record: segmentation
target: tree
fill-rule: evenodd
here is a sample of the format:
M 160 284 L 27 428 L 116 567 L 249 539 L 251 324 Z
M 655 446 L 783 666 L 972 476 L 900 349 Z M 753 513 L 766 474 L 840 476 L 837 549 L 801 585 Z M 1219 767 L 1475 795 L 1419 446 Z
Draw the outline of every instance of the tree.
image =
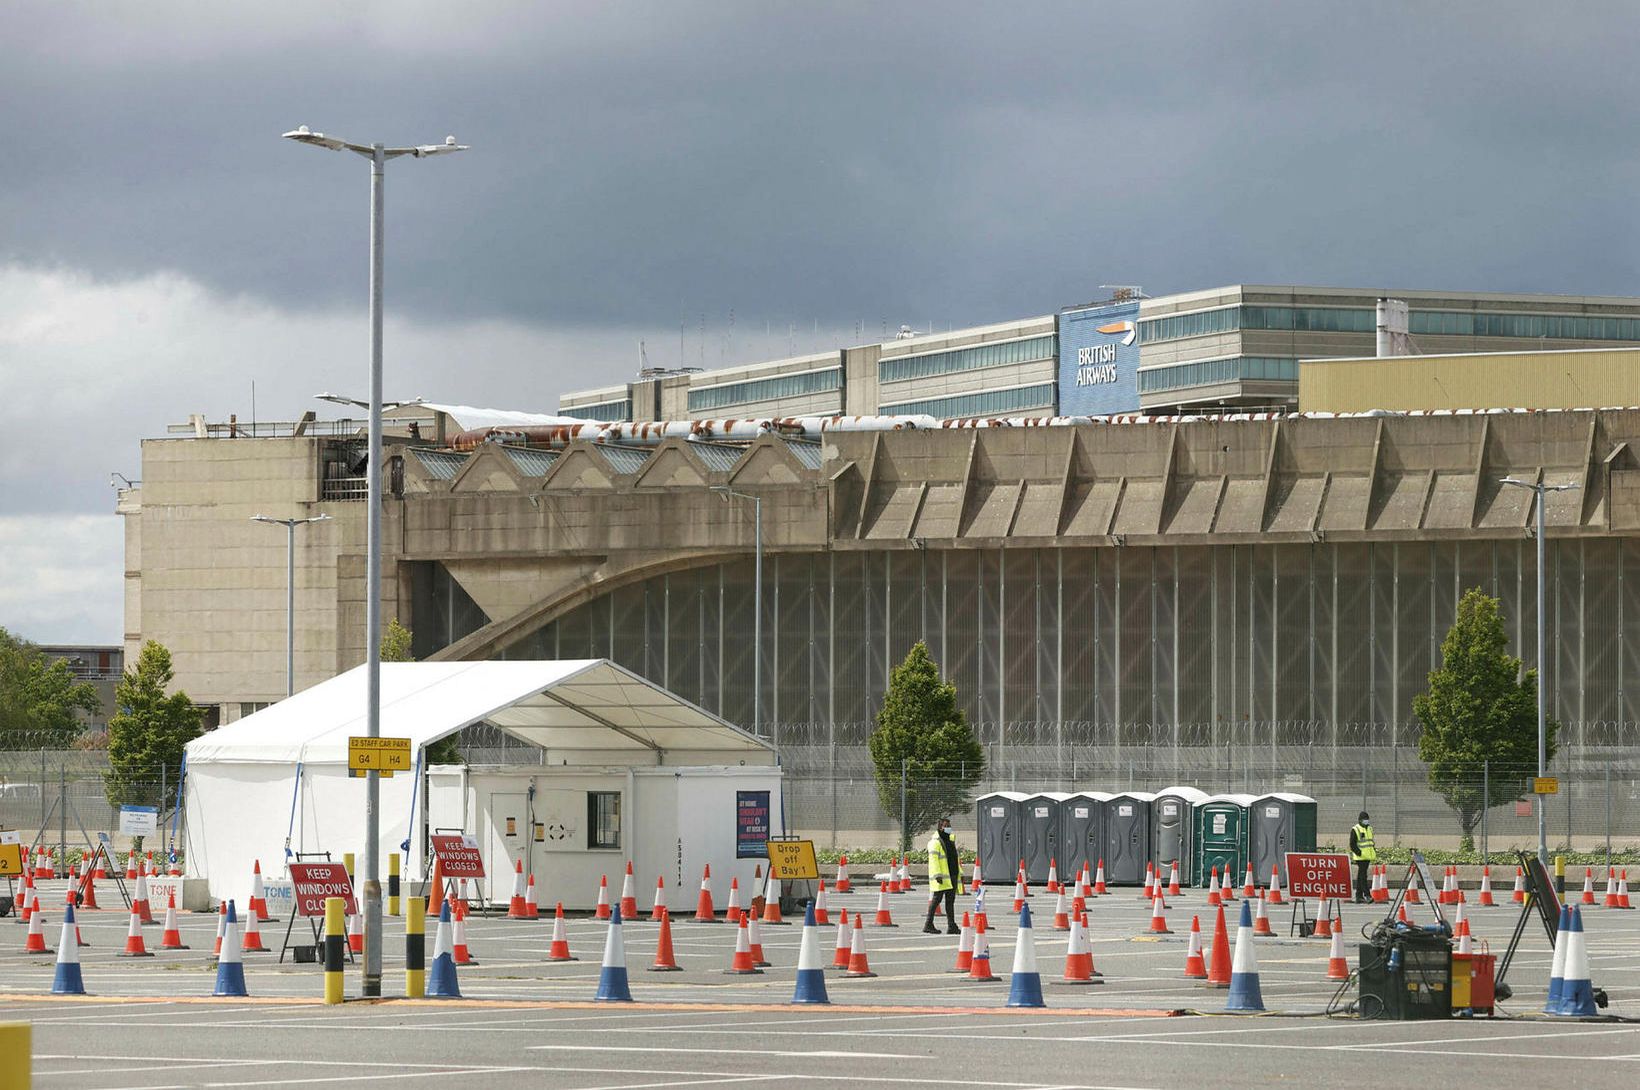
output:
M 1428 675 L 1429 690 L 1413 698 L 1413 711 L 1423 726 L 1418 745 L 1420 757 L 1429 765 L 1429 784 L 1458 815 L 1464 850 L 1473 849 L 1473 830 L 1484 810 L 1523 797 L 1526 777 L 1537 770 L 1537 672 L 1523 669 L 1521 660 L 1507 654 L 1507 636 L 1497 600 L 1472 587 L 1461 597 L 1455 622 L 1442 643 L 1442 666 Z M 1558 724 L 1552 718 L 1546 724 L 1547 756 L 1553 759 Z M 1483 763 L 1488 766 L 1483 788 Z
M 37 647 L 0 627 L 0 749 L 43 748 L 69 748 L 84 727 L 77 713 L 98 714 L 102 704 L 92 683 L 75 681 L 65 661 L 48 661 Z
M 901 851 L 909 850 L 912 832 L 932 825 L 936 819 L 967 808 L 972 790 L 983 776 L 985 755 L 957 702 L 956 687 L 942 680 L 924 642 L 919 641 L 892 674 L 874 732 L 869 741 L 880 803 L 887 814 L 902 813 L 902 769 L 904 771 L 904 819 L 901 834 Z
M 151 639 L 143 644 L 136 666 L 125 671 L 116 689 L 116 712 L 108 722 L 110 772 L 105 775 L 105 791 L 112 805 L 165 805 L 161 784 L 172 787 L 178 782 L 186 743 L 202 734 L 202 713 L 183 692 L 167 693 L 174 679 L 171 655 L 163 645 Z
M 389 623 L 383 633 L 380 644 L 380 658 L 382 662 L 415 662 L 412 651 L 413 633 L 395 617 Z M 457 736 L 452 735 L 426 746 L 425 765 L 462 763 Z

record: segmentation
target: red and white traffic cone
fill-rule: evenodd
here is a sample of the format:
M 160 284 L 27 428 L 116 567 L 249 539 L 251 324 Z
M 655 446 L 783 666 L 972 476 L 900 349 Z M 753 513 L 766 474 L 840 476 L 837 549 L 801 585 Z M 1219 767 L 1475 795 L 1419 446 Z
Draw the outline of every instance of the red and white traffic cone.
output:
M 510 897 L 507 918 L 512 919 L 523 919 L 528 918 L 528 913 L 526 895 L 526 881 L 523 869 L 522 859 L 516 859 L 512 891 Z
M 888 904 L 888 883 L 884 882 L 880 887 L 874 922 L 874 926 L 881 927 L 893 927 L 897 926 L 892 919 Z
M 1375 903 L 1388 903 L 1389 899 L 1387 865 L 1380 864 L 1377 869 L 1376 885 L 1373 891 L 1372 898 Z
M 1261 935 L 1268 936 L 1273 934 L 1266 910 L 1266 900 L 1261 892 L 1257 899 L 1253 930 L 1255 935 Z
M 126 881 L 130 882 L 134 882 L 137 876 L 138 856 L 137 850 L 133 849 L 128 854 L 125 877 Z
M 130 916 L 127 939 L 124 950 L 117 956 L 124 957 L 149 957 L 153 956 L 146 948 L 142 932 L 142 921 L 139 913 L 134 908 Z
M 754 965 L 760 968 L 767 967 L 771 965 L 765 956 L 761 939 L 761 921 L 755 914 L 748 912 L 744 916 L 750 949 Z
M 247 917 L 254 917 L 260 922 L 273 922 L 273 918 L 269 915 L 266 900 L 263 879 L 259 859 L 253 861 L 253 871 L 251 887 L 251 893 L 247 906 L 246 913 Z
M 1342 926 L 1333 931 L 1331 938 L 1327 971 L 1327 979 L 1334 980 L 1347 980 L 1350 974 L 1348 963 L 1345 956 L 1343 943 Z
M 1252 862 L 1247 863 L 1242 893 L 1245 898 L 1251 899 L 1256 896 L 1257 889 Z
M 1630 903 L 1626 869 L 1626 867 L 1620 871 L 1619 886 L 1619 908 L 1624 909 L 1632 909 L 1632 904 Z
M 1155 870 L 1153 864 L 1147 862 L 1145 875 L 1141 889 L 1138 894 L 1141 900 L 1153 901 L 1156 895 L 1155 878 Z
M 1056 857 L 1050 857 L 1050 864 L 1045 889 L 1049 893 L 1061 893 L 1061 884 L 1058 877 Z
M 848 968 L 844 975 L 850 978 L 867 978 L 877 976 L 869 967 L 864 930 L 861 924 L 860 915 L 856 914 L 851 935 L 851 944 Z
M 146 874 L 139 872 L 133 893 L 132 910 L 138 913 L 144 924 L 151 924 L 155 922 L 149 901 L 149 891 Z
M 1071 921 L 1067 943 L 1065 965 L 1061 983 L 1072 985 L 1092 985 L 1094 981 L 1091 974 L 1091 953 L 1085 949 L 1087 942 L 1081 919 Z
M 973 923 L 970 915 L 966 910 L 962 918 L 956 962 L 952 972 L 965 973 L 971 969 L 974 937 Z
M 1024 859 L 1020 859 L 1017 871 L 1018 878 L 1024 890 L 1024 897 L 1028 900 L 1031 895 L 1029 889 L 1029 883 L 1027 879 L 1027 871 Z
M 848 861 L 846 855 L 840 855 L 839 858 L 834 886 L 835 891 L 839 893 L 848 893 L 852 889 L 848 873 Z
M 1060 930 L 1070 930 L 1072 925 L 1067 912 L 1067 908 L 1063 888 L 1056 894 L 1055 907 L 1053 918 L 1053 928 Z
M 465 899 L 457 902 L 456 910 L 453 914 L 453 931 L 452 957 L 455 964 L 460 965 L 477 964 L 467 944 L 465 922 L 468 912 Z M 362 930 L 360 936 L 362 948 Z M 351 945 L 352 933 L 349 937 Z
M 43 926 L 44 922 L 44 913 L 38 906 L 38 894 L 36 890 L 34 897 L 36 902 L 35 907 L 29 918 L 29 925 L 24 947 L 24 953 L 49 954 L 55 952 L 45 946 Z
M 1330 937 L 1332 930 L 1331 920 L 1329 915 L 1330 903 L 1324 899 L 1317 904 L 1317 916 L 1313 932 L 1313 937 Z
M 632 862 L 628 860 L 626 865 L 620 902 L 620 909 L 623 921 L 636 920 L 638 915 L 635 893 L 635 881 Z
M 974 947 L 971 959 L 968 980 L 972 982 L 995 982 L 1002 979 L 991 972 L 989 944 L 985 918 L 982 914 L 975 919 Z
M 1088 862 L 1084 861 L 1077 879 L 1076 888 L 1076 897 L 1085 901 L 1093 896 L 1091 872 Z
M 1153 913 L 1147 933 L 1158 934 L 1172 934 L 1171 930 L 1167 926 L 1165 915 L 1165 904 L 1161 896 L 1156 896 L 1152 902 Z
M 1223 899 L 1220 891 L 1218 879 L 1218 868 L 1215 864 L 1211 869 L 1206 902 L 1210 906 L 1221 906 Z
M 525 906 L 526 918 L 534 920 L 540 918 L 540 907 L 535 879 L 533 872 L 529 872 L 527 877 Z
M 1496 904 L 1491 884 L 1490 871 L 1490 865 L 1483 865 L 1483 870 L 1478 897 L 1478 905 L 1485 907 L 1492 907 Z
M 851 944 L 851 929 L 847 910 L 842 908 L 839 913 L 834 950 L 833 968 L 847 970 L 849 963 Z
M 732 877 L 725 914 L 725 922 L 738 925 L 743 913 L 739 900 L 738 877 Z
M 783 926 L 788 925 L 782 915 L 780 907 L 781 893 L 781 885 L 771 866 L 766 882 L 764 896 L 764 908 L 760 923 Z
M 1166 892 L 1168 897 L 1178 897 L 1182 895 L 1182 888 L 1180 880 L 1178 861 L 1173 859 L 1170 866 L 1169 878 Z
M 1473 943 L 1471 930 L 1467 920 L 1460 920 L 1456 926 L 1457 946 L 1455 953 L 1459 955 L 1473 955 Z
M 1222 874 L 1220 892 L 1222 902 L 1229 903 L 1235 901 L 1235 896 L 1230 864 L 1226 863 Z
M 21 907 L 21 919 L 24 924 L 28 923 L 35 909 L 35 904 L 37 897 L 33 877 L 33 871 L 31 867 L 23 867 L 23 884 L 18 901 Z
M 606 921 L 610 918 L 611 910 L 608 888 L 607 875 L 602 875 L 595 909 L 595 918 Z
M 364 938 L 361 912 L 354 912 L 347 920 L 347 939 L 349 951 L 355 954 L 362 954 L 364 949 Z M 465 918 L 466 910 L 464 901 L 455 920 L 455 933 L 459 935 L 462 931 L 462 922 Z M 460 964 L 460 957 L 456 959 Z
M 1586 867 L 1583 888 L 1580 901 L 1581 905 L 1592 905 L 1596 904 L 1593 886 L 1592 868 Z
M 1602 907 L 1609 908 L 1619 908 L 1619 903 L 1615 875 L 1615 868 L 1608 866 L 1605 883 Z
M 219 904 L 217 929 L 213 947 L 213 957 L 220 958 L 226 932 L 227 914 L 227 902 L 222 900 Z
M 547 957 L 549 961 L 561 962 L 579 960 L 571 955 L 568 943 L 562 901 L 556 903 L 552 936 Z
M 1213 938 L 1208 961 L 1206 986 L 1214 988 L 1229 988 L 1232 972 L 1232 961 L 1224 909 L 1220 903 L 1217 913 Z
M 1023 909 L 1028 894 L 1023 868 L 1017 873 L 1013 905 L 1013 909 L 1016 913 Z
M 246 911 L 244 930 L 241 939 L 241 953 L 264 952 L 272 952 L 262 942 L 256 913 Z M 361 929 L 360 934 L 360 952 L 362 952 L 362 941 L 363 937 Z M 360 917 L 355 915 L 356 921 Z
M 649 968 L 650 971 L 681 971 L 681 967 L 677 965 L 674 952 L 669 914 L 662 905 L 660 912 L 660 924 L 655 961 Z
M 1513 903 L 1525 903 L 1525 898 L 1524 877 L 1522 868 L 1517 865 L 1515 873 L 1515 879 L 1511 898 Z
M 707 863 L 704 868 L 697 904 L 696 914 L 693 918 L 696 922 L 704 922 L 713 923 L 717 922 L 710 886 L 710 867 Z
M 656 885 L 650 918 L 652 922 L 657 922 L 667 915 L 667 906 L 664 876 L 657 876 Z
M 1279 869 L 1277 865 L 1272 865 L 1270 881 L 1266 901 L 1271 905 L 1280 905 L 1284 903 Z
M 1106 881 L 1104 861 L 1101 857 L 1098 862 L 1092 892 L 1093 895 L 1098 896 L 1106 895 L 1108 891 Z
M 1193 916 L 1188 939 L 1184 975 L 1188 979 L 1207 979 L 1208 973 L 1203 957 L 1199 916 Z
M 182 942 L 177 921 L 175 894 L 173 890 L 168 896 L 167 906 L 164 921 L 164 926 L 160 946 L 161 950 L 184 950 L 190 947 Z

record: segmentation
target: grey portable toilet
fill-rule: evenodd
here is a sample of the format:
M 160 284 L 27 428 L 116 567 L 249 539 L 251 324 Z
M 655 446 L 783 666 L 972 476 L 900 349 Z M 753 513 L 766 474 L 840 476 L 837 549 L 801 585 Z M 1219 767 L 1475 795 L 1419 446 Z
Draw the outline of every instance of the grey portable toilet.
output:
M 1020 805 L 1028 796 L 1023 793 L 1011 791 L 999 791 L 980 796 L 976 803 L 976 840 L 982 880 L 989 884 L 1011 883 L 1014 879 L 1018 860 L 1023 854 L 1024 837 Z
M 1079 792 L 1066 795 L 1060 802 L 1059 875 L 1064 881 L 1073 881 L 1084 865 L 1088 866 L 1091 882 L 1094 869 L 1102 857 L 1104 838 L 1104 803 L 1112 796 L 1102 792 Z
M 1288 852 L 1312 852 L 1316 850 L 1317 804 L 1313 798 L 1293 793 L 1281 792 L 1255 798 L 1249 805 L 1249 855 L 1256 881 L 1262 885 L 1268 882 L 1272 866 L 1280 873 L 1282 882 L 1286 885 L 1285 856 Z
M 1060 830 L 1060 804 L 1067 796 L 1056 791 L 1029 795 L 1020 802 L 1021 824 L 1023 831 L 1023 851 L 1021 855 L 1025 862 L 1026 881 L 1033 884 L 1046 883 L 1051 860 L 1057 858 Z
M 1139 885 L 1143 883 L 1147 865 L 1151 860 L 1151 811 L 1155 796 L 1144 791 L 1113 794 L 1105 803 L 1104 857 L 1107 883 L 1118 885 Z
M 1192 786 L 1176 785 L 1157 792 L 1152 807 L 1152 858 L 1160 868 L 1178 862 L 1182 884 L 1191 884 L 1193 874 L 1194 812 L 1196 804 L 1207 801 L 1209 794 Z

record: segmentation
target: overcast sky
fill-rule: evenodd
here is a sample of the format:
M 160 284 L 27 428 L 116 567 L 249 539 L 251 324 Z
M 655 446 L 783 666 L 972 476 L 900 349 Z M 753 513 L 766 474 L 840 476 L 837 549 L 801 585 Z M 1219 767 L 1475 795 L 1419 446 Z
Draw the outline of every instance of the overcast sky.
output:
M 650 362 L 716 365 L 875 339 L 904 322 L 925 330 L 1038 314 L 1099 296 L 1099 284 L 1137 283 L 1153 294 L 1241 282 L 1640 295 L 1634 195 L 1640 191 L 1640 9 L 1632 3 L 1534 4 L 1136 3 L 472 3 L 124 4 L 19 1 L 0 7 L 0 92 L 10 131 L 0 182 L 0 379 L 8 425 L 0 442 L 0 624 L 37 641 L 118 642 L 123 538 L 108 474 L 141 477 L 139 442 L 200 411 L 215 419 L 256 416 L 291 420 L 319 390 L 366 391 L 367 163 L 279 140 L 300 123 L 361 142 L 430 143 L 452 133 L 473 149 L 454 158 L 392 163 L 387 181 L 387 395 L 551 411 L 561 390 L 629 378 L 644 340 Z

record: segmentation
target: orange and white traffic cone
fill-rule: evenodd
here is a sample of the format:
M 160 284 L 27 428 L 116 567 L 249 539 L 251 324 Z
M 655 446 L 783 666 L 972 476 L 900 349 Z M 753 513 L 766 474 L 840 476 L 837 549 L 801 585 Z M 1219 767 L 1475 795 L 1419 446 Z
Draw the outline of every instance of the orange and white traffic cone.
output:
M 1187 946 L 1187 953 L 1184 971 L 1185 979 L 1207 979 L 1208 973 L 1203 957 L 1199 916 L 1193 916 Z
M 1156 895 L 1155 880 L 1155 870 L 1153 864 L 1147 862 L 1145 875 L 1141 889 L 1138 894 L 1139 898 L 1147 901 L 1153 901 Z
M 1619 888 L 1619 908 L 1624 909 L 1632 909 L 1632 904 L 1630 904 L 1626 867 L 1620 871 Z
M 846 893 L 851 892 L 851 884 L 848 873 L 848 860 L 846 855 L 840 855 L 839 858 L 834 886 L 835 891 L 839 893 Z
M 1166 892 L 1168 897 L 1177 897 L 1182 896 L 1182 888 L 1180 880 L 1178 861 L 1173 859 L 1170 866 L 1169 878 Z
M 827 891 L 825 879 L 820 878 L 816 895 L 814 902 L 815 922 L 817 926 L 830 926 L 830 921 L 827 900 Z
M 1606 876 L 1602 906 L 1606 908 L 1619 908 L 1619 902 L 1615 877 L 1615 868 L 1608 866 Z
M 1586 867 L 1583 888 L 1580 901 L 1581 905 L 1595 905 L 1596 903 L 1593 887 L 1593 883 L 1592 868 Z
M 1050 857 L 1050 864 L 1045 888 L 1045 892 L 1050 893 L 1061 893 L 1061 884 L 1058 877 L 1056 857 Z
M 881 927 L 893 927 L 897 926 L 892 919 L 888 904 L 888 882 L 883 882 L 880 887 L 874 922 L 874 926 Z
M 1101 857 L 1098 862 L 1092 892 L 1093 895 L 1098 896 L 1106 895 L 1108 891 L 1106 881 L 1104 861 Z
M 453 915 L 453 927 L 452 957 L 455 964 L 460 965 L 478 964 L 469 949 L 466 938 L 465 922 L 468 912 L 465 900 L 459 900 Z M 349 939 L 351 944 L 352 936 L 350 932 Z M 362 947 L 362 931 L 360 937 Z
M 23 883 L 18 899 L 20 907 L 20 918 L 23 923 L 28 923 L 35 908 L 35 903 L 37 896 L 33 878 L 33 870 L 29 867 L 23 867 Z
M 133 893 L 132 910 L 138 913 L 144 925 L 155 923 L 149 900 L 149 889 L 146 875 L 139 871 Z
M 842 909 L 839 913 L 834 950 L 833 969 L 848 969 L 851 947 L 851 930 L 847 909 Z
M 1215 864 L 1211 869 L 1206 902 L 1210 906 L 1219 906 L 1223 903 L 1218 880 L 1218 868 Z
M 247 911 L 245 917 L 245 923 L 243 933 L 241 937 L 241 953 L 264 952 L 272 952 L 263 943 L 260 933 L 258 920 L 255 913 Z M 362 941 L 363 937 L 361 929 L 360 934 L 360 952 L 362 952 Z M 360 919 L 356 914 L 355 919 Z
M 65 934 L 68 927 L 67 921 L 71 918 L 77 920 L 73 925 L 74 943 L 75 947 L 87 947 L 91 944 L 86 942 L 81 934 L 77 919 L 73 911 L 75 907 L 75 892 L 71 884 L 67 892 L 65 900 Z M 62 944 L 60 940 L 60 948 Z
M 744 917 L 753 964 L 760 968 L 767 967 L 772 964 L 766 959 L 761 941 L 761 922 L 755 914 L 748 912 Z
M 696 922 L 704 922 L 713 923 L 717 922 L 710 886 L 710 867 L 707 863 L 704 868 L 697 904 L 696 914 L 693 918 Z
M 1227 863 L 1224 868 L 1221 881 L 1220 893 L 1222 902 L 1229 903 L 1235 900 L 1230 864 Z
M 55 952 L 45 946 L 43 926 L 44 922 L 44 914 L 38 905 L 38 894 L 36 890 L 34 897 L 36 902 L 35 907 L 29 918 L 29 925 L 24 947 L 24 953 L 49 954 Z
M 1330 903 L 1324 899 L 1317 904 L 1317 916 L 1313 932 L 1313 937 L 1329 937 L 1332 932 L 1332 925 L 1329 915 Z
M 1266 910 L 1266 899 L 1261 893 L 1257 899 L 1253 930 L 1254 934 L 1268 936 L 1273 934 Z
M 190 947 L 182 942 L 177 921 L 174 889 L 168 896 L 167 906 L 164 921 L 164 926 L 160 946 L 161 950 L 184 950 Z
M 1483 865 L 1483 870 L 1478 897 L 1478 905 L 1485 907 L 1492 907 L 1496 904 L 1491 884 L 1490 871 L 1490 865 Z
M 124 950 L 117 956 L 124 957 L 149 957 L 154 956 L 146 948 L 142 932 L 142 921 L 139 913 L 134 908 L 130 916 L 127 939 Z
M 1023 868 L 1016 874 L 1016 883 L 1013 904 L 1013 910 L 1017 913 L 1023 908 L 1028 894 Z
M 1277 865 L 1272 865 L 1270 881 L 1266 901 L 1271 905 L 1280 905 L 1284 903 L 1279 869 Z
M 1076 882 L 1076 896 L 1084 901 L 1092 896 L 1092 885 L 1091 870 L 1089 864 L 1084 860 Z
M 1067 912 L 1067 908 L 1063 888 L 1056 895 L 1055 907 L 1052 925 L 1054 929 L 1063 930 L 1070 930 L 1072 925 Z
M 1524 877 L 1522 868 L 1517 865 L 1515 873 L 1515 879 L 1511 898 L 1513 903 L 1525 903 L 1525 898 Z
M 134 882 L 137 876 L 138 854 L 134 848 L 128 854 L 125 877 L 126 881 L 130 882 Z
M 973 951 L 974 933 L 973 924 L 969 912 L 965 911 L 962 918 L 957 956 L 952 972 L 965 973 L 971 969 Z
M 1024 891 L 1024 898 L 1028 900 L 1031 895 L 1029 889 L 1029 883 L 1027 879 L 1027 871 L 1024 859 L 1020 859 L 1017 871 L 1018 878 Z
M 510 897 L 507 918 L 512 919 L 523 919 L 528 918 L 525 878 L 522 859 L 516 859 L 512 893 Z
M 1327 971 L 1327 979 L 1334 980 L 1348 980 L 1350 973 L 1348 963 L 1345 956 L 1343 943 L 1342 926 L 1333 931 L 1331 938 Z
M 989 942 L 985 918 L 981 915 L 975 919 L 974 947 L 970 965 L 968 980 L 972 982 L 996 982 L 1002 979 L 991 972 Z
M 96 898 L 94 873 L 87 873 L 83 880 L 83 895 L 78 906 L 81 910 L 101 910 Z
M 533 872 L 529 872 L 527 877 L 525 906 L 526 918 L 534 920 L 540 918 L 540 907 L 535 879 Z
M 579 960 L 571 955 L 568 943 L 562 901 L 556 903 L 552 936 L 547 957 L 549 961 L 561 962 Z
M 1416 875 L 1408 881 L 1402 903 L 1417 904 L 1422 903 L 1420 888 L 1417 882 Z M 1431 891 L 1431 896 L 1434 897 L 1434 891 Z
M 273 918 L 269 915 L 265 895 L 265 891 L 259 859 L 253 861 L 253 871 L 250 897 L 247 904 L 246 917 L 254 916 L 260 922 L 273 922 Z
M 860 915 L 856 914 L 853 927 L 848 968 L 844 975 L 850 978 L 866 978 L 877 976 L 869 967 L 864 930 L 861 925 Z
M 781 885 L 771 866 L 765 886 L 763 915 L 760 922 L 764 924 L 784 926 L 788 923 L 783 919 L 780 907 Z
M 632 863 L 629 859 L 626 864 L 620 901 L 620 909 L 623 921 L 636 920 L 638 915 L 635 893 L 635 880 Z
M 681 967 L 677 965 L 674 952 L 669 914 L 661 905 L 659 919 L 660 925 L 656 956 L 653 964 L 649 967 L 649 971 L 681 971 Z
M 664 876 L 657 876 L 657 880 L 651 914 L 651 921 L 658 921 L 668 915 Z
M 595 909 L 595 918 L 606 921 L 610 918 L 611 910 L 608 888 L 607 875 L 602 875 Z
M 1380 864 L 1377 869 L 1376 884 L 1371 897 L 1375 903 L 1388 903 L 1389 897 L 1387 870 L 1387 865 Z
M 1252 864 L 1249 860 L 1246 869 L 1242 893 L 1245 898 L 1251 899 L 1256 896 L 1257 888 Z
M 1232 961 L 1224 908 L 1221 903 L 1218 908 L 1213 939 L 1208 961 L 1206 986 L 1214 988 L 1229 988 L 1232 971 Z
M 348 918 L 347 925 L 348 930 L 347 937 L 349 952 L 362 955 L 364 947 L 364 938 L 361 912 L 354 913 Z M 456 926 L 454 930 L 458 934 L 462 933 L 461 923 L 465 920 L 466 908 L 464 902 L 456 919 Z M 460 964 L 460 957 L 456 959 Z
M 227 917 L 227 901 L 219 901 L 217 930 L 213 946 L 213 957 L 218 958 L 220 957 L 226 933 Z
M 908 858 L 907 856 L 902 856 L 898 867 L 898 880 L 894 892 L 903 894 L 912 892 L 913 884 L 910 876 Z
M 1165 915 L 1165 904 L 1161 896 L 1156 896 L 1152 902 L 1153 913 L 1147 933 L 1158 934 L 1172 934 L 1171 930 L 1167 926 Z
M 1095 983 L 1091 974 L 1091 951 L 1087 950 L 1086 936 L 1080 918 L 1071 922 L 1067 943 L 1065 965 L 1061 983 L 1072 985 L 1091 985 Z
M 732 877 L 726 906 L 725 919 L 728 923 L 738 925 L 743 913 L 739 900 L 738 877 Z
M 1411 926 L 1411 921 L 1407 913 L 1405 901 L 1399 906 L 1397 915 L 1398 921 L 1401 925 Z

